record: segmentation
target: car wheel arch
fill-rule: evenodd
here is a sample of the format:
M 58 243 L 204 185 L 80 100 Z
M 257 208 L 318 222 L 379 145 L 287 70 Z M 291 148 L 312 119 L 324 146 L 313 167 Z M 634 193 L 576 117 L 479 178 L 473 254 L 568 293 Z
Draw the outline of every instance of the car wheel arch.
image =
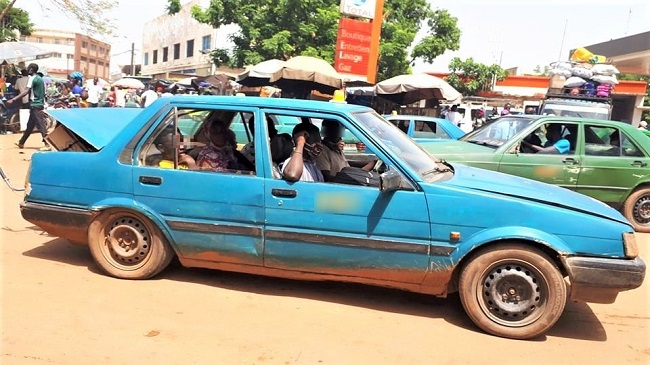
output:
M 452 259 L 455 264 L 450 281 L 449 280 L 447 293 L 452 293 L 458 291 L 458 282 L 460 274 L 467 263 L 482 252 L 488 249 L 502 245 L 513 244 L 513 243 L 527 245 L 540 251 L 550 257 L 563 276 L 566 276 L 568 273 L 559 257 L 568 255 L 568 251 L 561 250 L 547 242 L 543 240 L 519 237 L 499 237 L 482 243 L 473 245 L 461 255 Z
M 130 210 L 141 215 L 156 225 L 172 248 L 177 257 L 179 256 L 179 252 L 172 237 L 168 226 L 162 217 L 154 212 L 152 208 L 132 200 L 120 198 L 121 199 L 112 199 L 98 202 L 92 205 L 90 209 L 95 213 L 93 220 L 94 221 L 101 215 L 111 211 L 121 209 Z M 88 230 L 88 234 L 91 235 L 92 223 Z

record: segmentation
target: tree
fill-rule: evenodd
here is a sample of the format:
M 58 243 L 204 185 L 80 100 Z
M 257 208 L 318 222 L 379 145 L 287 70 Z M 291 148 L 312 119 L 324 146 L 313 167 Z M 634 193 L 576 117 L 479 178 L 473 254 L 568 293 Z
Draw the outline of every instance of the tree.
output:
M 533 72 L 538 75 L 547 76 L 549 75 L 551 68 L 550 66 L 546 65 L 542 69 L 541 65 L 537 65 L 534 69 Z
M 445 79 L 463 95 L 475 95 L 482 91 L 487 91 L 492 89 L 492 85 L 495 79 L 501 81 L 507 76 L 507 72 L 499 66 L 495 64 L 489 66 L 487 65 L 475 62 L 471 57 L 465 60 L 455 57 L 450 62 L 449 67 L 451 74 Z
M 241 67 L 274 58 L 285 60 L 298 55 L 316 56 L 333 64 L 338 26 L 338 21 L 340 17 L 339 0 L 250 0 L 246 2 L 235 0 L 212 0 L 208 8 L 204 9 L 196 5 L 192 7 L 192 16 L 199 21 L 217 28 L 223 25 L 236 24 L 240 30 L 231 36 L 234 47 L 230 49 L 222 48 L 212 52 L 211 57 L 218 67 L 224 63 L 234 67 Z M 386 0 L 378 69 L 378 77 L 382 79 L 409 72 L 411 63 L 418 59 L 429 62 L 449 49 L 457 50 L 459 46 L 460 30 L 456 27 L 457 19 L 453 17 L 445 10 L 433 11 L 426 0 L 414 0 L 407 2 L 399 0 Z M 180 0 L 168 0 L 168 12 L 175 15 L 180 9 Z M 417 32 L 425 24 L 426 33 L 422 40 L 413 45 Z M 413 46 L 412 52 L 408 51 Z
M 39 4 L 42 12 L 47 12 L 58 11 L 79 22 L 82 30 L 90 35 L 98 35 L 109 36 L 113 35 L 116 30 L 113 19 L 105 18 L 101 15 L 113 9 L 117 6 L 117 0 L 36 0 Z M 12 0 L 7 4 L 2 4 L 4 5 L 0 14 L 0 23 L 4 19 L 17 1 L 18 0 Z
M 0 0 L 0 7 L 7 10 L 0 24 L 0 42 L 15 41 L 18 39 L 17 35 L 31 35 L 33 24 L 30 22 L 29 15 L 26 11 L 16 8 L 10 8 L 7 0 Z

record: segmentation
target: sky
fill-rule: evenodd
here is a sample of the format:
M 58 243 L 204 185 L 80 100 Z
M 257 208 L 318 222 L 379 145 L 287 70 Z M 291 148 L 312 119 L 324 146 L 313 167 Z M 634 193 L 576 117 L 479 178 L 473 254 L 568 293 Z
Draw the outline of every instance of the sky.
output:
M 528 73 L 538 65 L 544 66 L 560 59 L 568 59 L 570 49 L 650 31 L 650 0 L 428 0 L 433 8 L 447 9 L 453 16 L 458 18 L 458 26 L 462 32 L 459 51 L 447 52 L 430 64 L 416 62 L 413 72 L 445 72 L 452 57 L 472 58 L 476 61 L 488 64 L 499 64 L 504 68 L 518 67 Z M 130 63 L 131 42 L 135 42 L 135 48 L 140 50 L 144 23 L 165 13 L 166 0 L 118 0 L 119 5 L 115 12 L 106 15 L 116 19 L 119 36 L 109 41 L 112 45 L 113 65 Z M 15 6 L 30 11 L 30 17 L 37 27 L 72 30 L 78 30 L 78 24 L 58 12 L 43 12 L 39 4 L 51 4 L 51 0 L 17 0 Z

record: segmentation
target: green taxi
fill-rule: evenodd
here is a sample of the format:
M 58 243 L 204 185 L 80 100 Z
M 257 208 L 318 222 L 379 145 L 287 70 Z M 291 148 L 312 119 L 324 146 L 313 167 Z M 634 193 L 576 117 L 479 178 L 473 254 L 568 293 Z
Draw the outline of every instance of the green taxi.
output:
M 626 123 L 602 120 L 550 116 L 522 115 L 502 117 L 491 123 L 456 140 L 431 143 L 421 142 L 421 146 L 438 158 L 445 160 L 524 177 L 564 187 L 592 197 L 620 210 L 638 232 L 650 232 L 650 139 L 641 131 Z M 568 151 L 557 150 L 540 152 L 531 145 L 543 147 L 550 144 L 547 138 L 547 129 L 554 124 L 559 124 L 561 137 L 568 142 Z

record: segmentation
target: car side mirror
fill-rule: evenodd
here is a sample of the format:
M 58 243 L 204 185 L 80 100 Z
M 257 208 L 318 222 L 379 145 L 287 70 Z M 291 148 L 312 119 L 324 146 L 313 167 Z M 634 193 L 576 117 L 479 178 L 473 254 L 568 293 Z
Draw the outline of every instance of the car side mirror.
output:
M 402 177 L 400 173 L 393 169 L 390 169 L 380 175 L 379 180 L 379 188 L 381 193 L 387 193 L 398 190 L 400 189 L 402 182 Z

